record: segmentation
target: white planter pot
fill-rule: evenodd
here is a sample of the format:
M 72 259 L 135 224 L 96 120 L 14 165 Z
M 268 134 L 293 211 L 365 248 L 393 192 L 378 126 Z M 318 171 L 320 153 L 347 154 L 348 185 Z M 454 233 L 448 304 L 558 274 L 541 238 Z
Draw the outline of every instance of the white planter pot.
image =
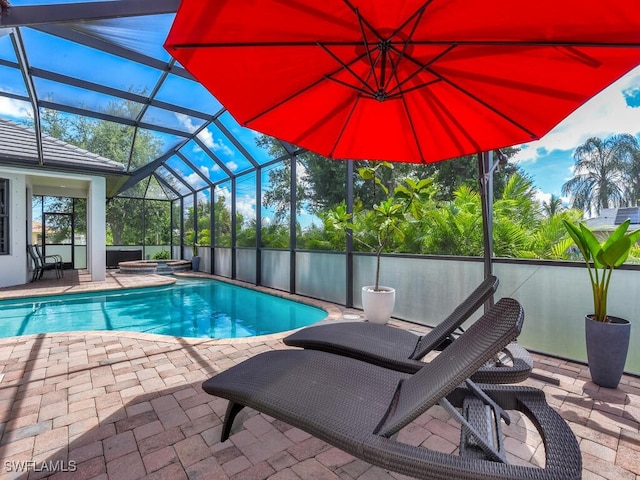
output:
M 365 316 L 369 322 L 383 324 L 389 320 L 393 312 L 395 301 L 395 289 L 388 287 L 380 287 L 378 291 L 374 290 L 374 286 L 364 286 L 362 289 L 362 303 Z

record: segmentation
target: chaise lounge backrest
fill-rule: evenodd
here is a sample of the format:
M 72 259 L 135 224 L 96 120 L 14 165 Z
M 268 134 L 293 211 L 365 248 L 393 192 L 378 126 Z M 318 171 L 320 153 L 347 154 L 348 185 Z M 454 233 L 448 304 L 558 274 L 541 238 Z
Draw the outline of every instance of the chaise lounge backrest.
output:
M 524 318 L 524 312 L 521 306 L 515 299 L 503 298 L 487 313 L 478 320 L 461 336 L 410 378 L 400 383 L 393 402 L 387 414 L 379 426 L 377 433 L 383 436 L 390 436 L 394 434 L 436 403 L 468 378 L 505 346 L 519 336 Z
M 456 308 L 449 316 L 430 331 L 429 334 L 422 337 L 411 357 L 414 360 L 419 360 L 432 351 L 449 335 L 465 321 L 489 299 L 494 294 L 498 287 L 499 281 L 497 277 L 490 275 L 462 302 Z

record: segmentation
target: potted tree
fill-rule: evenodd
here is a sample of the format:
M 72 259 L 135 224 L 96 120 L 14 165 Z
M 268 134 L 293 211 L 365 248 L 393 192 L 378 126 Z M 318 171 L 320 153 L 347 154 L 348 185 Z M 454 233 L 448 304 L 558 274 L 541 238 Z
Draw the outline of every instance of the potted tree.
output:
M 577 225 L 563 220 L 566 229 L 580 251 L 586 263 L 592 287 L 594 307 L 594 313 L 585 316 L 585 333 L 588 363 L 591 376 L 594 383 L 607 388 L 616 388 L 623 372 L 628 350 L 631 326 L 628 320 L 608 315 L 607 308 L 608 291 L 613 270 L 623 264 L 628 258 L 632 247 L 640 238 L 640 230 L 627 233 L 630 223 L 628 218 L 603 242 L 599 241 L 591 230 L 583 222 Z
M 352 231 L 354 240 L 373 252 L 376 258 L 375 284 L 362 286 L 362 302 L 365 315 L 371 323 L 386 323 L 392 314 L 395 303 L 395 288 L 380 285 L 380 274 L 381 256 L 388 248 L 394 238 L 401 241 L 404 234 L 400 227 L 403 222 L 420 219 L 422 215 L 422 207 L 433 191 L 433 178 L 421 179 L 406 178 L 391 191 L 380 178 L 379 168 L 393 168 L 389 162 L 380 162 L 373 166 L 358 168 L 358 175 L 365 181 L 373 181 L 375 186 L 384 192 L 385 198 L 368 210 L 362 209 L 361 202 L 355 207 L 353 214 L 348 213 L 344 202 L 330 210 L 324 218 L 326 228 Z

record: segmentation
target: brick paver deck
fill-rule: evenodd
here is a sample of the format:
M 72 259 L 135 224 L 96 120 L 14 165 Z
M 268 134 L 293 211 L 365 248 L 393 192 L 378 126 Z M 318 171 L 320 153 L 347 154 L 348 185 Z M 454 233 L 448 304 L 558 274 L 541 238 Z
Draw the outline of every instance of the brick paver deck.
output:
M 259 352 L 286 347 L 281 341 L 284 334 L 233 340 L 190 340 L 144 334 L 113 332 L 39 334 L 0 340 L 0 479 L 98 479 L 102 480 L 167 479 L 231 479 L 235 480 L 340 479 L 378 480 L 408 478 L 373 466 L 282 422 L 245 408 L 238 417 L 230 439 L 222 444 L 219 439 L 227 402 L 203 393 L 200 383 L 214 374 Z M 583 479 L 640 480 L 640 379 L 626 375 L 617 390 L 601 388 L 590 382 L 586 366 L 535 355 L 536 372 L 559 380 L 559 386 L 533 379 L 524 383 L 544 389 L 549 403 L 569 422 L 580 443 L 583 459 Z M 399 433 L 399 441 L 455 453 L 460 430 L 441 407 L 434 407 Z M 35 293 L 29 287 L 44 291 L 104 288 L 132 283 L 166 281 L 159 278 L 110 275 L 107 281 L 97 285 L 87 281 L 86 275 L 67 272 L 64 280 L 35 283 L 26 288 L 0 289 L 1 298 Z M 506 430 L 509 461 L 537 465 L 545 459 L 540 437 L 523 418 L 516 418 Z M 343 310 L 331 305 L 331 315 L 338 318 Z

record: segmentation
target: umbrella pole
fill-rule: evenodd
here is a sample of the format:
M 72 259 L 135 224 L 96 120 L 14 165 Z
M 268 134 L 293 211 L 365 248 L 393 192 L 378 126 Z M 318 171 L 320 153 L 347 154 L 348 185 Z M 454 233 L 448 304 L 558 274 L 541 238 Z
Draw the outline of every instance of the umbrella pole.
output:
M 484 279 L 493 274 L 493 264 L 492 260 L 493 252 L 493 220 L 492 216 L 493 204 L 493 172 L 500 162 L 494 161 L 493 151 L 483 152 L 478 154 L 479 176 L 479 187 L 481 199 L 484 257 Z M 493 306 L 494 301 L 493 296 L 486 301 L 484 306 L 485 312 Z
M 354 271 L 353 264 L 353 231 L 350 229 L 346 229 L 346 283 L 347 289 L 346 304 L 347 308 L 353 308 L 354 294 L 354 282 L 353 275 Z M 346 176 L 347 180 L 346 185 L 346 205 L 348 214 L 353 214 L 354 198 L 354 189 L 353 185 L 354 179 L 354 161 L 346 161 Z

